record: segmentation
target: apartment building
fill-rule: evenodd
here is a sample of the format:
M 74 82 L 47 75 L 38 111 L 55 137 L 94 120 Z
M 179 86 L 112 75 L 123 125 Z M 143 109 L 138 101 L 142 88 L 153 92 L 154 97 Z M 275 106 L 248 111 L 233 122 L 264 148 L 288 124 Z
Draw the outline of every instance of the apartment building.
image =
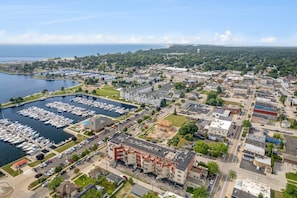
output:
M 174 151 L 170 149 L 163 147 L 157 145 L 146 141 L 135 138 L 122 133 L 123 134 L 117 134 L 110 139 L 108 143 L 108 156 L 114 161 L 121 161 L 128 165 L 132 165 L 142 169 L 144 173 L 152 173 L 156 175 L 158 179 L 166 178 L 180 185 L 184 185 L 189 175 L 194 163 L 195 153 L 191 151 Z

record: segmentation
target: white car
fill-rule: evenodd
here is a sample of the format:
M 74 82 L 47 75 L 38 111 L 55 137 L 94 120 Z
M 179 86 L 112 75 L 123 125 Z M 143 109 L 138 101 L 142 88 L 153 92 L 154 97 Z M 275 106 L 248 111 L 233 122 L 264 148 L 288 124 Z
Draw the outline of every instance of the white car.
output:
M 210 180 L 210 185 L 213 185 L 214 184 L 214 180 Z

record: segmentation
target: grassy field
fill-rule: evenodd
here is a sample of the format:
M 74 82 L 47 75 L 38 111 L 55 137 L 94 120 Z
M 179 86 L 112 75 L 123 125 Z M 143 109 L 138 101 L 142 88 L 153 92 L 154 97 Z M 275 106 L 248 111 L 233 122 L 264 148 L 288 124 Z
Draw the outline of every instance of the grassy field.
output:
M 70 142 L 69 142 L 61 146 L 54 150 L 60 153 L 72 147 L 76 144 L 76 143 L 72 141 Z
M 10 167 L 14 164 L 14 163 L 23 159 L 27 159 L 29 161 L 27 158 L 22 158 L 20 159 L 19 159 L 15 161 L 3 166 L 2 169 L 8 173 L 12 176 L 14 177 L 18 175 L 23 173 L 24 172 L 20 169 L 21 170 L 15 170 Z
M 241 104 L 237 102 L 224 100 L 224 105 L 236 105 L 240 106 Z
M 198 93 L 207 95 L 208 93 L 208 91 L 204 90 L 202 90 Z
M 82 175 L 75 180 L 74 183 L 81 187 L 82 188 L 83 188 L 89 184 L 95 184 L 96 181 L 94 181 L 96 180 L 89 177 L 85 174 L 83 175 Z
M 39 164 L 53 157 L 54 156 L 56 155 L 54 153 L 50 153 L 46 156 L 45 157 L 43 160 L 38 160 L 31 163 L 29 163 L 30 168 L 31 167 L 34 167 Z
M 60 153 L 72 147 L 76 144 L 77 144 L 83 140 L 83 139 L 87 139 L 88 138 L 82 135 L 78 134 L 77 136 L 77 140 L 74 142 L 72 141 L 65 144 L 55 149 L 55 151 L 59 152 Z
M 297 182 L 297 174 L 296 173 L 288 172 L 290 173 L 286 173 L 286 178 Z
M 164 119 L 167 120 L 171 121 L 173 126 L 177 127 L 181 127 L 183 125 L 187 122 L 188 122 L 188 120 L 185 116 L 179 115 L 175 115 L 171 114 Z
M 113 86 L 106 85 L 105 86 L 99 89 L 96 89 L 96 94 L 100 96 L 107 97 L 112 99 L 119 100 L 120 98 L 120 92 L 112 87 Z

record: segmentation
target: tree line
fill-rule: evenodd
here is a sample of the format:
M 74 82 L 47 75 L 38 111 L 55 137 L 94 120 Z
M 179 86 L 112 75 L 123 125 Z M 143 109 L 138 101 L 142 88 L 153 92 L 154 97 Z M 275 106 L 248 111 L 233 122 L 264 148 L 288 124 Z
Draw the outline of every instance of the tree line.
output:
M 270 67 L 269 75 L 275 78 L 280 76 L 297 75 L 297 70 L 295 69 L 297 65 L 297 48 L 289 47 L 231 47 L 202 45 L 173 45 L 168 48 L 144 50 L 139 50 L 133 53 L 132 52 L 109 54 L 100 55 L 100 54 L 82 57 L 75 57 L 74 60 L 66 60 L 62 59 L 45 61 L 35 61 L 31 63 L 24 63 L 10 65 L 10 70 L 20 73 L 34 73 L 37 69 L 48 70 L 55 70 L 61 68 L 65 68 L 85 70 L 108 71 L 121 71 L 131 67 L 145 67 L 151 65 L 161 64 L 178 67 L 187 68 L 197 68 L 204 71 L 219 70 L 237 70 L 244 74 L 250 71 L 258 73 Z M 1 69 L 6 69 L 2 67 Z

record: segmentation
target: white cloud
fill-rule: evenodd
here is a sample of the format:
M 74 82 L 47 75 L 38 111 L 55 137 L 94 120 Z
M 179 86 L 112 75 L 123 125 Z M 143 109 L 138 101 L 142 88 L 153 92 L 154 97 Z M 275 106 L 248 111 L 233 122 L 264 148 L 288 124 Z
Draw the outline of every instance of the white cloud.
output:
M 17 35 L 13 35 L 7 34 L 4 30 L 0 30 L 0 43 L 13 44 L 83 44 L 87 43 L 92 44 L 116 44 L 120 43 L 125 44 L 205 44 L 220 45 L 243 46 L 268 45 L 291 46 L 296 46 L 296 36 L 289 37 L 285 40 L 280 40 L 273 37 L 268 37 L 260 39 L 250 38 L 252 37 L 246 37 L 243 35 L 235 35 L 229 30 L 227 30 L 223 33 L 208 33 L 193 35 L 184 35 L 173 33 L 161 35 L 122 35 L 97 33 L 91 34 L 54 34 L 46 33 L 42 34 L 38 33 L 26 33 Z
M 233 44 L 238 42 L 240 40 L 237 37 L 233 36 L 232 32 L 229 30 L 224 30 L 226 31 L 222 34 L 215 32 L 217 33 L 215 33 L 213 38 L 208 39 L 208 43 L 209 42 L 212 44 Z
M 275 43 L 276 39 L 276 37 L 271 36 L 269 37 L 265 37 L 261 38 L 261 43 L 270 44 L 271 44 Z

